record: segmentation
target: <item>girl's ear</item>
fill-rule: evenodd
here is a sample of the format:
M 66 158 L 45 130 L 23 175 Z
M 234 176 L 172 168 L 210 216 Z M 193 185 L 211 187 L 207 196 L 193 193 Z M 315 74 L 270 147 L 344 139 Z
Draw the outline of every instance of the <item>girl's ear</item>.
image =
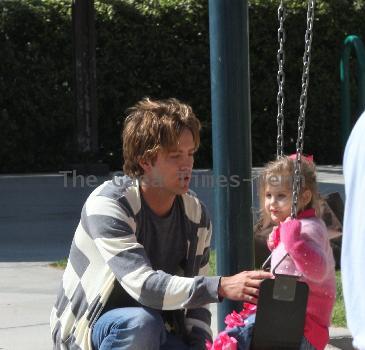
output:
M 311 202 L 312 198 L 312 192 L 308 189 L 304 191 L 302 195 L 303 207 L 304 208 Z

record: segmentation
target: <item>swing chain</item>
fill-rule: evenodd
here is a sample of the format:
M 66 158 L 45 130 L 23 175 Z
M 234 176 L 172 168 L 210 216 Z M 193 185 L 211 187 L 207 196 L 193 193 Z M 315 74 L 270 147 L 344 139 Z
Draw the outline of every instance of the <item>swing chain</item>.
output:
M 311 50 L 313 34 L 314 15 L 315 5 L 315 0 L 308 0 L 307 21 L 307 27 L 305 37 L 305 47 L 303 59 L 302 87 L 300 99 L 300 108 L 298 122 L 298 137 L 296 145 L 296 158 L 293 183 L 293 196 L 291 212 L 291 217 L 293 218 L 297 217 L 298 194 L 300 190 L 301 170 L 301 160 L 304 144 L 304 139 L 305 119 L 308 93 L 309 81 L 309 73 L 311 58 Z
M 278 85 L 277 104 L 278 108 L 277 115 L 277 158 L 283 156 L 283 150 L 284 138 L 283 134 L 284 126 L 284 109 L 285 97 L 284 93 L 285 75 L 284 68 L 285 58 L 285 54 L 284 45 L 286 38 L 286 33 L 284 27 L 284 23 L 286 16 L 286 12 L 285 8 L 283 4 L 283 0 L 281 0 L 278 10 L 278 18 L 280 25 L 278 31 L 278 38 L 279 48 L 277 52 L 277 60 L 278 64 L 277 81 Z

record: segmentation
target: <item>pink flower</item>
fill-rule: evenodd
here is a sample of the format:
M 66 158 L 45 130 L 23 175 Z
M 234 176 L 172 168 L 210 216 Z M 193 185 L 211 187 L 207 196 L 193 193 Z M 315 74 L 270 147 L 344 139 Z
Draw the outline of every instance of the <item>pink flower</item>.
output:
M 228 330 L 237 326 L 244 326 L 244 321 L 241 315 L 234 310 L 232 313 L 227 315 L 224 322 L 227 325 L 226 330 Z
M 249 303 L 245 303 L 244 302 L 243 307 L 242 311 L 238 314 L 240 314 L 243 320 L 244 320 L 250 316 L 251 315 L 255 313 L 256 313 L 257 306 L 254 304 Z
M 213 344 L 207 341 L 206 344 L 206 349 L 209 350 L 237 350 L 237 343 L 238 343 L 236 339 L 227 335 L 224 331 L 220 333 L 219 333 L 215 340 L 214 340 Z
M 256 305 L 249 303 L 244 303 L 242 311 L 239 314 L 235 311 L 225 317 L 225 322 L 227 326 L 226 331 L 237 326 L 246 326 L 247 322 L 246 319 L 252 314 L 256 313 Z M 237 350 L 238 342 L 234 337 L 230 337 L 224 330 L 223 332 L 219 333 L 215 340 L 214 340 L 213 344 L 208 341 L 206 343 L 206 350 Z
M 249 311 L 250 313 L 248 314 L 252 314 L 256 312 L 257 307 L 256 305 L 251 303 L 245 302 L 243 305 L 243 307 L 244 309 Z

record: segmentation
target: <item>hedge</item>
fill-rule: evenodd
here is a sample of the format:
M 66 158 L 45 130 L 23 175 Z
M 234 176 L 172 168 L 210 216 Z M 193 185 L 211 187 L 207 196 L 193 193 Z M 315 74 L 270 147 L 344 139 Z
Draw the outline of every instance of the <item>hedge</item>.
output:
M 196 167 L 212 167 L 211 140 L 208 6 L 206 0 L 104 0 L 95 2 L 97 43 L 97 85 L 100 153 L 95 156 L 117 170 L 121 165 L 120 130 L 125 109 L 144 96 L 159 98 L 174 96 L 191 104 L 204 125 L 202 133 L 202 146 L 197 156 Z M 9 0 L 0 2 L 0 173 L 55 171 L 62 169 L 82 155 L 78 155 L 73 144 L 75 113 L 74 107 L 71 14 L 71 0 Z M 349 34 L 362 35 L 365 31 L 365 1 L 318 0 L 314 36 L 305 143 L 305 152 L 314 154 L 318 164 L 341 163 L 339 59 L 343 40 Z M 260 165 L 275 154 L 276 125 L 277 20 L 276 15 L 278 1 L 252 0 L 250 4 L 250 42 L 253 164 Z M 293 152 L 296 135 L 296 121 L 298 113 L 306 12 L 306 1 L 288 1 L 286 60 L 286 151 Z

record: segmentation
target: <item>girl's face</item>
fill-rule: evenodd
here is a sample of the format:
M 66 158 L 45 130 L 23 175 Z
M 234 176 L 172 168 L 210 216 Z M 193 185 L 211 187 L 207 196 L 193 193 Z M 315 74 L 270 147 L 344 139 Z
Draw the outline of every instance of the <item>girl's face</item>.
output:
M 267 184 L 265 188 L 265 210 L 275 224 L 285 221 L 286 218 L 290 216 L 291 212 L 292 199 L 292 195 L 291 191 L 288 187 L 281 184 Z

